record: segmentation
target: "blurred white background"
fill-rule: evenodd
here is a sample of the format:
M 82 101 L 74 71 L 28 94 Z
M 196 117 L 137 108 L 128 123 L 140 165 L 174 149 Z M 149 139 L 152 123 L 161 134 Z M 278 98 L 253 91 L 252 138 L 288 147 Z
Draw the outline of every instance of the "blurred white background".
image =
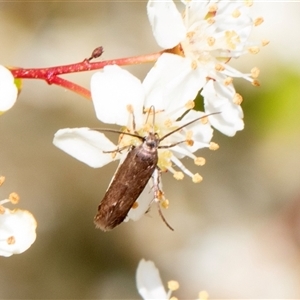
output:
M 155 207 L 142 220 L 123 224 L 111 232 L 104 233 L 94 228 L 93 217 L 118 164 L 113 163 L 100 169 L 92 169 L 52 146 L 53 135 L 58 129 L 68 127 L 103 127 L 96 118 L 92 103 L 70 92 L 38 80 L 24 80 L 22 92 L 14 108 L 0 117 L 0 175 L 6 175 L 6 182 L 1 188 L 1 199 L 14 190 L 22 197 L 18 207 L 30 210 L 38 221 L 37 240 L 27 252 L 7 258 L 0 257 L 0 298 L 13 299 L 53 299 L 127 299 L 140 298 L 135 287 L 135 270 L 141 258 L 153 260 L 159 269 L 164 282 L 173 279 L 180 281 L 180 289 L 174 294 L 180 299 L 195 298 L 200 290 L 207 290 L 211 298 L 300 298 L 300 120 L 299 116 L 300 68 L 299 2 L 283 2 L 265 1 L 254 4 L 253 17 L 263 16 L 266 21 L 254 31 L 253 38 L 272 40 L 256 57 L 249 55 L 231 64 L 246 72 L 255 65 L 261 69 L 261 87 L 256 88 L 240 80 L 235 81 L 237 91 L 244 97 L 245 129 L 231 139 L 216 132 L 213 140 L 221 146 L 217 152 L 203 150 L 200 154 L 207 159 L 206 165 L 199 170 L 205 181 L 196 186 L 187 178 L 179 184 L 168 174 L 163 176 L 164 190 L 170 200 L 170 208 L 163 214 L 175 229 L 172 233 L 158 216 Z M 46 67 L 83 61 L 98 46 L 104 46 L 103 59 L 119 58 L 158 51 L 147 18 L 145 1 L 101 2 L 54 2 L 0 2 L 0 56 L 2 65 L 24 67 Z M 92 71 L 65 77 L 88 87 Z M 142 80 L 151 64 L 126 68 Z M 194 165 L 187 159 L 183 163 L 195 170 Z

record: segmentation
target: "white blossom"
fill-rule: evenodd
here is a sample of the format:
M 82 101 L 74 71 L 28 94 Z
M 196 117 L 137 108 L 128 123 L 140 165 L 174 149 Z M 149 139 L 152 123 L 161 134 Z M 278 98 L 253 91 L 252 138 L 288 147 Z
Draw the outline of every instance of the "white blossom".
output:
M 154 98 L 148 99 L 143 83 L 127 71 L 115 65 L 103 67 L 104 69 L 94 74 L 91 80 L 91 90 L 93 102 L 97 117 L 101 122 L 122 126 L 123 132 L 137 133 L 144 138 L 150 131 L 155 131 L 160 138 L 175 129 L 197 118 L 203 117 L 205 113 L 189 110 L 194 106 L 192 101 L 187 102 L 180 98 L 176 102 L 171 98 L 165 97 L 156 102 Z M 56 134 L 53 141 L 56 146 L 77 159 L 93 167 L 101 167 L 113 160 L 119 159 L 123 161 L 131 146 L 137 146 L 142 142 L 139 138 L 121 134 L 117 145 L 108 140 L 103 133 L 86 128 L 60 129 Z M 183 165 L 179 159 L 187 156 L 193 159 L 197 165 L 199 159 L 193 154 L 197 150 L 204 147 L 209 147 L 213 131 L 208 121 L 209 117 L 189 125 L 162 140 L 161 145 L 170 145 L 179 142 L 183 142 L 167 149 L 158 149 L 158 165 L 161 171 L 170 171 L 178 179 L 182 179 L 184 173 L 191 177 L 194 182 L 201 181 L 201 177 L 198 173 L 194 174 Z M 132 218 L 136 219 L 147 210 L 149 204 L 153 199 L 153 193 L 148 193 L 148 200 L 137 208 Z M 121 152 L 103 153 L 116 150 L 118 148 L 128 148 Z M 152 80 L 151 76 L 156 76 L 155 72 L 150 72 L 147 77 Z M 155 114 L 149 112 L 154 106 Z M 181 120 L 177 119 L 185 114 Z M 178 167 L 179 171 L 175 169 L 174 165 Z M 189 144 L 183 141 L 190 141 Z
M 0 255 L 3 256 L 8 257 L 14 254 L 19 254 L 25 251 L 32 245 L 36 238 L 36 228 L 37 224 L 35 218 L 29 211 L 25 210 L 17 209 L 11 210 L 3 206 L 6 203 L 10 202 L 14 204 L 18 203 L 19 197 L 16 193 L 11 193 L 8 198 L 9 199 L 0 200 Z M 5 178 L 4 176 L 0 176 L 0 185 L 4 182 Z
M 206 113 L 214 112 L 209 109 L 217 107 L 207 95 L 211 93 L 213 87 L 218 86 L 215 97 L 220 97 L 220 89 L 223 101 L 222 108 L 226 107 L 226 118 L 224 118 L 222 109 L 219 114 L 211 117 L 213 125 L 223 133 L 231 136 L 235 134 L 237 130 L 243 129 L 242 121 L 243 115 L 239 103 L 234 103 L 235 91 L 231 82 L 233 77 L 241 77 L 257 85 L 256 73 L 252 72 L 244 74 L 229 66 L 228 62 L 233 58 L 237 58 L 247 53 L 256 53 L 260 50 L 257 44 L 249 43 L 249 36 L 254 25 L 258 24 L 250 17 L 249 12 L 250 1 L 221 0 L 217 1 L 180 0 L 186 6 L 181 18 L 173 0 L 149 0 L 147 7 L 148 15 L 155 39 L 161 47 L 170 50 L 161 55 L 153 69 L 162 75 L 154 81 L 145 81 L 145 87 L 149 99 L 158 95 L 175 94 L 174 86 L 188 93 L 185 99 L 194 99 L 201 89 L 208 89 L 209 92 L 204 92 L 204 104 Z M 231 92 L 225 92 L 226 87 Z M 224 104 L 227 97 L 228 104 Z M 211 81 L 218 82 L 214 85 Z
M 8 69 L 1 65 L 0 66 L 0 114 L 8 110 L 13 106 L 16 101 L 18 93 L 18 89 L 14 83 L 14 78 L 12 74 Z

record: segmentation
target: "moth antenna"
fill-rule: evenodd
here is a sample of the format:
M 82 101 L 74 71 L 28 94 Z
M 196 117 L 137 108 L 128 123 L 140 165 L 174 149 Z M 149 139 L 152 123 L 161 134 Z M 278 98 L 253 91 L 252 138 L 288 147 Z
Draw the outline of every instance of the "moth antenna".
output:
M 215 113 L 211 113 L 195 119 L 187 123 L 172 131 L 168 133 L 159 139 L 159 142 L 161 142 L 161 141 L 175 132 L 180 130 L 185 127 L 197 121 L 212 115 L 222 113 L 220 112 L 213 112 Z
M 157 201 L 158 209 L 159 214 L 163 221 L 166 225 L 171 231 L 175 231 L 174 230 L 169 224 L 166 220 L 161 210 L 160 203 L 158 202 Z
M 110 129 L 94 128 L 89 129 L 92 130 L 102 132 L 110 132 L 114 133 L 123 134 L 135 137 L 141 139 L 143 142 L 144 138 L 143 137 L 137 134 L 125 132 L 118 130 Z

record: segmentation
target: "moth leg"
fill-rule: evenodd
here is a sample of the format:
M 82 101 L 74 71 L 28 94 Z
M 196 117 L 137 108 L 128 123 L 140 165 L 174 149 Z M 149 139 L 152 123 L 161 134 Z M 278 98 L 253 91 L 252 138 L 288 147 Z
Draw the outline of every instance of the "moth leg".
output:
M 108 151 L 101 151 L 104 153 L 118 153 L 116 152 L 120 153 L 125 149 L 130 147 L 132 145 L 127 145 L 123 147 L 118 147 L 114 150 Z
M 153 185 L 154 193 L 154 197 L 153 202 L 154 200 L 157 204 L 157 206 L 159 214 L 163 221 L 170 230 L 174 231 L 174 230 L 169 224 L 166 220 L 162 212 L 161 208 L 161 204 L 165 199 L 164 194 L 159 185 L 160 185 L 160 181 L 161 175 L 159 168 L 155 168 L 155 169 L 152 175 Z

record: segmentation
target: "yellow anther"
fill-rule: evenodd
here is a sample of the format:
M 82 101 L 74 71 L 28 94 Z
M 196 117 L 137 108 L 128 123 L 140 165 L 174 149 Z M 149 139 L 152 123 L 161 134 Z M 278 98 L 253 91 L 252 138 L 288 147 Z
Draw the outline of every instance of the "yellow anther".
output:
M 10 245 L 15 244 L 15 240 L 14 236 L 11 236 L 7 238 L 7 244 Z
M 195 105 L 195 102 L 193 100 L 189 100 L 185 105 L 185 107 L 188 111 L 188 109 L 193 109 Z
M 224 81 L 225 86 L 226 86 L 230 85 L 233 81 L 233 78 L 231 77 L 227 77 Z
M 198 296 L 199 298 L 199 300 L 207 300 L 209 296 L 210 295 L 206 292 L 208 291 L 200 291 Z
M 209 46 L 213 46 L 215 43 L 215 38 L 213 37 L 208 37 L 207 39 L 207 43 Z
M 215 66 L 215 70 L 218 71 L 224 71 L 225 69 L 225 67 L 224 66 L 220 64 L 216 64 Z
M 259 76 L 260 70 L 256 67 L 255 67 L 251 69 L 251 74 L 252 78 L 257 78 Z
M 179 283 L 177 282 L 178 281 L 172 280 L 168 282 L 168 289 L 172 291 L 176 291 L 175 290 L 179 289 Z
M 249 53 L 254 54 L 255 54 L 259 53 L 260 49 L 259 47 L 255 46 L 248 48 Z
M 203 179 L 203 177 L 199 174 L 197 173 L 193 175 L 192 180 L 194 183 L 200 183 Z
M 16 204 L 18 203 L 20 198 L 18 194 L 14 192 L 9 195 L 9 199 L 12 204 Z
M 135 209 L 139 206 L 139 203 L 136 201 L 135 201 L 132 206 L 132 207 L 130 208 Z
M 182 172 L 178 171 L 179 172 L 175 172 L 173 176 L 176 180 L 182 180 L 184 178 L 184 174 Z
M 169 207 L 169 200 L 167 199 L 165 199 L 161 201 L 161 205 L 164 209 L 168 209 Z
M 0 176 L 0 186 L 4 183 L 5 179 L 5 176 Z
M 198 67 L 197 62 L 196 60 L 193 60 L 191 64 L 191 68 L 194 70 L 197 69 L 197 65 Z
M 245 4 L 247 7 L 251 7 L 253 4 L 253 0 L 245 0 Z
M 237 9 L 235 9 L 232 13 L 232 17 L 234 18 L 238 18 L 241 14 L 239 10 Z
M 262 46 L 264 46 L 268 45 L 270 41 L 266 39 L 263 39 L 261 42 Z
M 254 20 L 254 26 L 258 26 L 264 22 L 264 19 L 261 17 L 257 18 Z
M 203 166 L 206 162 L 205 158 L 201 157 L 197 157 L 194 159 L 194 163 L 198 166 Z
M 219 145 L 218 144 L 214 142 L 210 142 L 209 149 L 214 151 L 219 149 Z
M 242 96 L 238 93 L 237 92 L 234 96 L 233 101 L 234 104 L 239 105 L 241 104 L 243 100 Z

